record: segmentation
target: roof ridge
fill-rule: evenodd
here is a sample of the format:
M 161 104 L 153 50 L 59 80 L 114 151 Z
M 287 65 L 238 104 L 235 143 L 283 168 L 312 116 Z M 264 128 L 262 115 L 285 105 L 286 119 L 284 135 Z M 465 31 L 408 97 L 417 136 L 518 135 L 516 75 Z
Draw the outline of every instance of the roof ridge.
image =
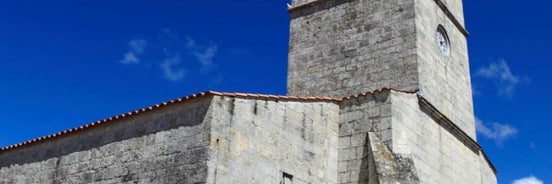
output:
M 22 142 L 14 144 L 0 148 L 0 152 L 9 150 L 32 144 L 44 141 L 71 134 L 95 127 L 99 125 L 105 124 L 110 122 L 137 115 L 138 114 L 147 112 L 161 108 L 170 105 L 190 100 L 210 95 L 216 95 L 218 92 L 211 91 L 202 92 L 196 93 L 186 96 L 162 102 L 139 109 L 116 115 L 106 118 L 92 122 L 76 127 L 65 130 L 60 131 L 56 133 L 51 134 L 36 138 Z
M 309 96 L 289 95 L 278 95 L 266 94 L 250 93 L 230 92 L 226 92 L 206 91 L 209 93 L 214 95 L 230 97 L 242 97 L 257 98 L 276 99 L 297 100 L 313 100 L 332 101 L 336 101 L 338 102 L 342 100 L 341 98 L 336 98 L 324 96 Z
M 293 96 L 277 95 L 256 94 L 250 93 L 224 92 L 220 92 L 209 90 L 204 92 L 194 93 L 186 96 L 165 101 L 139 109 L 116 115 L 79 126 L 47 135 L 22 142 L 6 146 L 0 148 L 0 152 L 6 151 L 44 141 L 52 139 L 82 131 L 118 120 L 154 110 L 170 105 L 187 101 L 207 96 L 214 95 L 218 96 L 239 97 L 259 98 L 272 99 L 300 100 L 330 101 L 338 102 L 342 100 L 341 99 L 326 97 Z
M 252 98 L 269 99 L 273 99 L 311 101 L 322 101 L 343 102 L 341 101 L 364 96 L 371 95 L 385 91 L 394 91 L 408 93 L 417 93 L 418 90 L 411 91 L 388 88 L 383 88 L 381 89 L 341 98 L 322 96 L 305 96 L 283 95 L 257 94 L 253 93 L 223 92 L 209 90 L 202 92 L 190 94 L 190 95 L 162 102 L 136 110 L 131 111 L 92 122 L 79 126 L 48 135 L 36 138 L 19 143 L 0 148 L 0 152 L 9 150 L 44 141 L 86 130 L 91 128 L 118 120 L 154 110 L 170 105 L 187 101 L 207 96 L 215 95 L 215 96 L 238 97 Z
M 380 93 L 386 91 L 392 91 L 399 92 L 403 93 L 414 94 L 418 93 L 419 90 L 418 89 L 414 90 L 403 90 L 391 88 L 380 88 L 382 89 L 378 89 L 371 91 L 366 92 L 353 95 L 347 96 L 342 98 L 342 100 L 349 100 L 355 98 L 357 98 L 363 96 L 373 95 L 377 93 Z

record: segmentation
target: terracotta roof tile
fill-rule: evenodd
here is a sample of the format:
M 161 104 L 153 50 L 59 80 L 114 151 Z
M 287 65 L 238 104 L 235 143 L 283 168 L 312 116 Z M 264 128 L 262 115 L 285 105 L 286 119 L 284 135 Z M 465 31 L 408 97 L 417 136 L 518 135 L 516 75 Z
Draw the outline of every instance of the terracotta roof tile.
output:
M 342 100 L 354 98 L 361 96 L 365 96 L 389 90 L 407 93 L 416 93 L 416 91 L 408 91 L 396 90 L 388 88 L 377 90 L 356 95 L 342 98 L 336 98 L 320 96 L 293 96 L 273 95 L 261 94 L 239 93 L 234 93 L 210 91 L 203 92 L 194 94 L 160 103 L 140 109 L 117 115 L 104 119 L 89 123 L 88 124 L 73 128 L 37 138 L 20 143 L 15 144 L 0 148 L 0 152 L 9 150 L 33 144 L 39 142 L 50 140 L 58 137 L 76 133 L 82 131 L 117 120 L 127 118 L 139 114 L 174 104 L 207 96 L 216 96 L 237 97 L 250 98 L 280 100 L 316 101 L 341 102 Z
M 392 91 L 404 93 L 414 94 L 418 92 L 418 90 L 400 90 L 389 88 L 382 88 L 382 89 L 371 91 L 354 95 L 342 98 L 342 100 L 348 100 L 356 98 L 363 96 L 367 96 L 372 95 L 378 93 L 380 93 L 384 91 Z

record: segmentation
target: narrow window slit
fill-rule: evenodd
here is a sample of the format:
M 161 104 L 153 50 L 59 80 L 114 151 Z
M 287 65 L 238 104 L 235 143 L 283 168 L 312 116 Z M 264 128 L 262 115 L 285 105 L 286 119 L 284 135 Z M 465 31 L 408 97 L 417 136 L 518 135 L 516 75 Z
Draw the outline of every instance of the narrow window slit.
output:
M 290 173 L 283 172 L 283 175 L 282 184 L 292 184 L 293 182 L 293 175 L 289 174 Z

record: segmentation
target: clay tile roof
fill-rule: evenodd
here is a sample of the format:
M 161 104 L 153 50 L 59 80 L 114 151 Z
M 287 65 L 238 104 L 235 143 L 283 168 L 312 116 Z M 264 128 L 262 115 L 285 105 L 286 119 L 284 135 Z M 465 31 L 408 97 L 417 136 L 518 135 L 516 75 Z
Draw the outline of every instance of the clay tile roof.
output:
M 106 118 L 107 119 L 100 120 L 93 122 L 77 127 L 55 133 L 41 137 L 32 139 L 24 142 L 15 144 L 0 148 L 0 152 L 9 150 L 33 144 L 39 142 L 50 140 L 58 137 L 72 134 L 92 128 L 101 125 L 110 123 L 110 122 L 130 117 L 146 112 L 165 107 L 170 105 L 195 99 L 207 96 L 217 96 L 236 97 L 255 98 L 259 99 L 284 100 L 292 100 L 325 101 L 330 101 L 337 102 L 341 101 L 341 99 L 326 97 L 312 97 L 290 96 L 270 95 L 260 94 L 238 93 L 233 93 L 210 91 L 206 91 L 171 100 L 163 102 L 150 106 L 136 110 Z
M 390 88 L 382 88 L 382 89 L 366 92 L 358 94 L 345 97 L 342 98 L 342 100 L 348 100 L 361 97 L 363 96 L 367 96 L 372 95 L 386 91 L 392 91 L 399 92 L 403 93 L 414 94 L 418 92 L 418 90 L 401 90 Z
M 20 143 L 0 148 L 0 152 L 25 146 L 44 141 L 50 140 L 58 137 L 76 133 L 82 131 L 101 125 L 110 123 L 110 122 L 134 116 L 146 112 L 161 108 L 167 106 L 207 96 L 213 96 L 236 97 L 249 98 L 273 100 L 286 100 L 309 101 L 317 101 L 340 102 L 347 99 L 357 98 L 360 96 L 365 96 L 370 95 L 384 91 L 394 91 L 406 93 L 415 93 L 418 91 L 405 91 L 386 88 L 378 90 L 359 94 L 342 98 L 336 98 L 320 96 L 294 96 L 272 95 L 262 94 L 240 93 L 219 92 L 213 91 L 209 91 L 192 94 L 184 97 L 163 102 L 150 106 L 111 117 L 93 122 L 77 127 L 66 130 L 60 132 L 37 138 Z

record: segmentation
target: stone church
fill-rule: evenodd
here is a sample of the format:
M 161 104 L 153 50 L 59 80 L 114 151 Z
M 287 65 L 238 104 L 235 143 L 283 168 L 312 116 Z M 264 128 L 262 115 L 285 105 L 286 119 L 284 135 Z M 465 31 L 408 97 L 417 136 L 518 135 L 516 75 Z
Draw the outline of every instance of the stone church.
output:
M 385 184 L 408 183 L 448 184 L 452 183 L 483 184 L 497 183 L 495 169 L 476 139 L 467 45 L 468 32 L 465 27 L 461 0 L 293 0 L 288 9 L 291 18 L 288 69 L 287 96 L 207 91 L 176 99 L 0 149 L 0 184 L 17 183 L 206 183 L 210 184 L 239 183 L 295 184 L 308 183 L 346 184 L 351 183 Z

